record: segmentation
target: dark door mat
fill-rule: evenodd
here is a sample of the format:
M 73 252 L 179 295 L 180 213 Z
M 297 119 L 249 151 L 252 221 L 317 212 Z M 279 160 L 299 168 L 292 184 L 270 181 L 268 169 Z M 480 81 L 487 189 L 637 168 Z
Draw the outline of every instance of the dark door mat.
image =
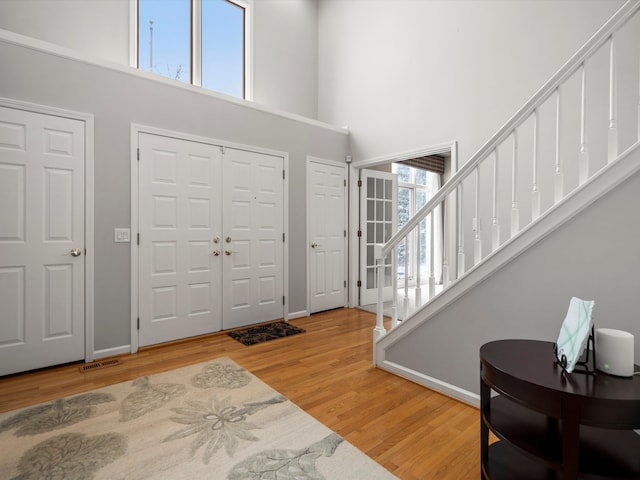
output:
M 275 339 L 293 335 L 306 332 L 304 329 L 294 326 L 286 322 L 282 321 L 256 326 L 250 327 L 243 329 L 229 332 L 228 335 L 245 345 L 251 345 Z

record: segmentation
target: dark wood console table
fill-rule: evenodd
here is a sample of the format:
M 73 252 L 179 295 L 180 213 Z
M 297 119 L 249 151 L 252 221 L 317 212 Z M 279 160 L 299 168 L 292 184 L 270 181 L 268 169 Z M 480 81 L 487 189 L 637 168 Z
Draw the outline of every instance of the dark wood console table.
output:
M 556 364 L 552 342 L 526 340 L 497 340 L 480 347 L 481 373 L 481 478 L 495 480 L 557 479 L 570 480 L 581 478 L 598 479 L 640 479 L 640 435 L 633 430 L 640 429 L 640 376 L 621 378 L 598 372 L 594 375 L 565 372 Z M 500 439 L 489 446 L 489 429 Z

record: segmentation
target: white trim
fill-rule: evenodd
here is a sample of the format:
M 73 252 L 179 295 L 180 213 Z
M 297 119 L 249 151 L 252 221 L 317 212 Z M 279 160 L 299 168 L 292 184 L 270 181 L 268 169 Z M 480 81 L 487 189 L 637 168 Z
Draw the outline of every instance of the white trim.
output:
M 421 373 L 390 361 L 384 361 L 377 366 L 386 371 L 390 372 L 440 393 L 453 398 L 476 408 L 480 408 L 480 397 L 479 395 Z
M 348 165 L 345 163 L 333 160 L 324 159 L 312 156 L 306 156 L 306 238 L 305 247 L 307 251 L 306 258 L 306 268 L 307 276 L 306 280 L 307 286 L 306 291 L 307 315 L 311 314 L 310 267 L 310 260 L 311 252 L 308 247 L 311 241 L 310 234 L 311 219 L 310 216 L 310 186 L 310 163 L 318 163 L 343 168 L 345 180 L 347 179 Z M 344 278 L 347 282 L 347 286 L 345 289 L 344 307 L 349 306 L 349 292 L 348 288 L 349 282 L 349 247 L 348 236 L 344 237 L 344 251 L 345 255 L 344 262 Z M 344 205 L 344 228 L 348 230 L 348 215 L 349 189 L 345 186 Z
M 138 0 L 130 0 L 129 3 L 129 65 L 134 68 L 137 68 L 138 56 L 138 18 Z
M 131 166 L 131 319 L 131 353 L 136 353 L 139 348 L 137 321 L 139 314 L 139 290 L 138 286 L 139 278 L 139 254 L 137 242 L 137 236 L 139 232 L 139 164 L 137 158 L 137 154 L 139 142 L 139 134 L 144 133 L 229 148 L 276 156 L 283 158 L 283 167 L 285 174 L 283 189 L 283 227 L 285 238 L 283 245 L 283 293 L 285 300 L 283 307 L 283 318 L 289 317 L 287 312 L 289 303 L 289 277 L 288 273 L 289 259 L 289 250 L 288 246 L 290 241 L 289 230 L 289 154 L 285 152 L 210 138 L 191 134 L 132 123 L 131 128 L 130 152 Z
M 446 153 L 451 153 L 453 159 L 453 153 L 455 150 L 457 158 L 457 142 L 455 141 L 449 142 L 398 153 L 356 161 L 352 162 L 352 166 L 356 168 L 364 168 L 379 165 L 407 160 L 422 156 L 434 155 Z
M 118 355 L 123 355 L 131 353 L 131 345 L 122 345 L 122 346 L 105 349 L 98 350 L 94 352 L 94 360 L 102 359 L 102 358 L 115 356 Z
M 187 90 L 193 93 L 217 99 L 256 111 L 273 115 L 330 131 L 349 135 L 349 130 L 285 111 L 258 104 L 222 93 L 188 84 L 184 82 L 109 61 L 95 58 L 80 52 L 12 32 L 0 29 L 0 42 L 11 44 L 48 54 L 61 58 L 99 67 L 170 86 Z
M 288 314 L 286 318 L 287 322 L 289 320 L 310 316 L 307 310 L 301 310 L 303 311 L 293 312 Z
M 85 256 L 85 326 L 84 355 L 86 363 L 94 360 L 95 332 L 95 286 L 94 279 L 95 275 L 94 202 L 94 117 L 90 114 L 0 97 L 0 106 L 37 113 L 67 118 L 84 122 L 85 162 L 85 176 L 84 181 L 85 201 L 85 217 L 84 222 L 86 255 Z

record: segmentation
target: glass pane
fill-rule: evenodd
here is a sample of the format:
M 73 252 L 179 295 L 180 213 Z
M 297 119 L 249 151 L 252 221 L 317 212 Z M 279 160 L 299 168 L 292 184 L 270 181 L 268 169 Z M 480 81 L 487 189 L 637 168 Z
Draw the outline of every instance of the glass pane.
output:
M 426 204 L 427 198 L 426 192 L 423 190 L 416 189 L 416 211 Z
M 376 179 L 376 187 L 375 198 L 381 199 L 384 198 L 384 180 L 382 179 Z
M 391 238 L 392 234 L 392 223 L 390 222 L 385 222 L 384 226 L 385 230 L 384 242 L 386 243 Z
M 376 265 L 375 264 L 374 247 L 375 246 L 371 245 L 367 247 L 367 264 L 368 266 L 372 265 Z
M 384 198 L 391 200 L 393 197 L 393 184 L 392 180 L 385 180 L 385 196 Z
M 401 182 L 405 183 L 409 183 L 411 178 L 410 171 L 410 167 L 404 165 L 400 165 L 396 164 L 396 169 L 395 167 L 396 172 L 398 175 L 398 181 Z
M 165 0 L 161 2 L 154 0 L 139 0 L 139 23 L 138 60 L 139 68 L 188 83 L 191 81 L 191 24 L 190 19 L 191 13 L 190 0 Z
M 368 223 L 367 226 L 367 240 L 366 238 L 367 243 L 375 243 L 375 223 Z
M 376 220 L 379 221 L 383 221 L 384 219 L 384 207 L 385 201 L 383 200 L 377 200 L 376 205 Z
M 415 169 L 415 183 L 421 185 L 426 185 L 427 171 L 422 169 Z
M 387 221 L 391 221 L 393 219 L 392 208 L 393 205 L 392 202 L 388 201 L 386 202 L 385 203 L 385 218 L 383 218 Z
M 408 220 L 411 216 L 410 191 L 410 189 L 406 188 L 398 188 L 398 228 L 401 228 Z
M 383 243 L 385 242 L 384 237 L 384 224 L 382 223 L 377 223 L 376 226 L 376 243 Z
M 375 218 L 375 200 L 367 200 L 367 220 L 372 222 Z
M 368 268 L 367 271 L 367 283 L 366 288 L 369 289 L 376 288 L 377 285 L 376 280 L 376 269 L 374 268 Z
M 368 176 L 367 181 L 367 193 L 366 191 L 367 198 L 376 198 L 375 195 L 375 180 L 377 179 Z
M 214 90 L 238 97 L 243 99 L 244 85 L 244 8 L 225 0 L 202 0 L 202 86 Z

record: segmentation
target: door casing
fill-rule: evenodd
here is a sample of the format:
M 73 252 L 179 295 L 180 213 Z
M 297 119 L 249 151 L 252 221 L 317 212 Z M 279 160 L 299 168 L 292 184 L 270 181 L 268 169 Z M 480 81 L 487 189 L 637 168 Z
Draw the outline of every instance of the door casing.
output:
M 138 223 L 139 207 L 139 179 L 137 159 L 138 151 L 138 138 L 141 133 L 164 136 L 190 141 L 210 144 L 218 146 L 250 151 L 282 157 L 285 176 L 285 180 L 283 188 L 283 227 L 285 238 L 283 257 L 283 292 L 285 300 L 283 305 L 284 319 L 288 319 L 289 300 L 288 289 L 289 280 L 288 275 L 288 244 L 289 240 L 288 221 L 288 177 L 289 154 L 285 152 L 273 150 L 200 136 L 196 135 L 137 124 L 131 124 L 130 151 L 131 164 L 131 297 L 131 353 L 136 353 L 139 349 L 138 326 L 139 309 L 138 305 L 139 299 L 139 253 L 136 239 L 140 232 Z

